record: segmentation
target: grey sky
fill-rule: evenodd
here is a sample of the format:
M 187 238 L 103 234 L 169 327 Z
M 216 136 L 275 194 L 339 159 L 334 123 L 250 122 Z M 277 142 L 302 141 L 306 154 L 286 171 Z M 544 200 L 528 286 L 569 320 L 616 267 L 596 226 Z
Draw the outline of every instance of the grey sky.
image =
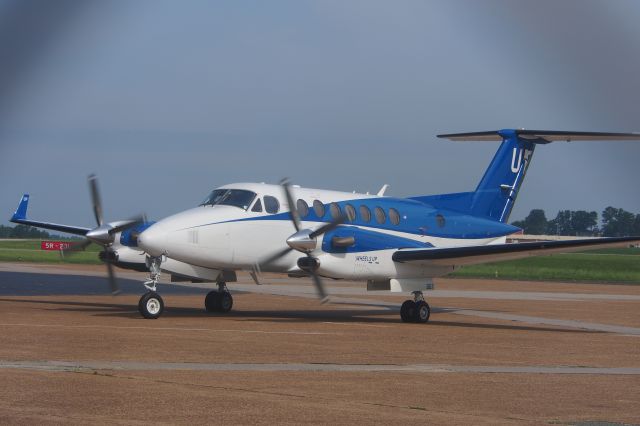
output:
M 75 10 L 69 0 L 59 2 L 67 8 L 56 14 L 45 8 L 35 24 L 17 27 L 14 40 L 0 47 L 11 81 L 0 84 L 0 214 L 0 223 L 10 217 L 23 191 L 32 194 L 30 217 L 84 226 L 93 224 L 86 179 L 90 172 L 99 175 L 107 220 L 123 219 L 143 210 L 156 219 L 195 205 L 215 186 L 240 181 L 276 182 L 285 175 L 304 186 L 344 190 L 377 191 L 383 183 L 391 184 L 390 195 L 404 196 L 473 190 L 498 145 L 491 143 L 456 143 L 436 140 L 435 133 L 519 127 L 561 130 L 639 131 L 638 106 L 640 95 L 640 1 L 298 1 L 126 1 L 88 2 Z M 544 208 L 551 217 L 560 209 L 600 210 L 610 204 L 640 213 L 640 200 L 636 183 L 640 143 L 587 143 L 543 145 L 537 152 L 511 219 L 523 218 L 531 208 Z M 0 19 L 11 16 L 13 1 L 0 1 Z M 43 26 L 50 16 L 63 24 Z

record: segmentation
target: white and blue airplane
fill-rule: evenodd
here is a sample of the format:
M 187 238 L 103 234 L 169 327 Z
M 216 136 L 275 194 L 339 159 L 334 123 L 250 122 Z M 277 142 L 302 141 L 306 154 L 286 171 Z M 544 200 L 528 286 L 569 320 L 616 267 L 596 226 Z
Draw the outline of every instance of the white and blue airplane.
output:
M 147 222 L 141 217 L 105 224 L 95 176 L 89 178 L 95 216 L 99 227 L 92 229 L 27 220 L 26 215 L 29 196 L 25 193 L 11 222 L 85 236 L 84 246 L 94 242 L 105 247 L 99 257 L 107 264 L 112 292 L 118 291 L 112 265 L 150 271 L 150 277 L 144 284 L 148 291 L 141 297 L 138 308 L 144 318 L 157 318 L 163 313 L 164 303 L 156 287 L 161 270 L 170 273 L 173 281 L 215 282 L 218 288 L 208 293 L 205 299 L 206 311 L 228 312 L 233 307 L 233 299 L 225 284 L 236 281 L 236 271 L 248 271 L 258 285 L 261 271 L 312 277 L 320 299 L 326 301 L 327 295 L 322 278 L 366 281 L 367 291 L 411 292 L 413 297 L 402 304 L 400 314 L 403 322 L 427 322 L 430 317 L 430 308 L 422 292 L 433 287 L 432 280 L 467 265 L 581 250 L 591 247 L 623 246 L 640 241 L 640 237 L 582 239 L 548 242 L 506 243 L 506 237 L 521 230 L 507 223 L 537 145 L 555 141 L 604 140 L 640 140 L 640 133 L 603 133 L 504 129 L 497 131 L 437 135 L 455 141 L 503 141 L 475 191 L 469 192 L 399 198 L 384 196 L 385 187 L 376 195 L 352 193 L 299 187 L 284 181 L 279 185 L 259 183 L 238 183 L 215 188 L 200 205 L 156 222 Z

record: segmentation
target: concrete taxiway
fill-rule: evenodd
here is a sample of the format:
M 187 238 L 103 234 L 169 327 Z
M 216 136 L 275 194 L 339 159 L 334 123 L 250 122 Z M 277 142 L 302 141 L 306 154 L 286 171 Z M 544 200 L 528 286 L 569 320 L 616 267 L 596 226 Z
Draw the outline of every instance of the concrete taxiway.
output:
M 247 275 L 229 286 L 234 296 L 234 311 L 228 314 L 207 314 L 201 309 L 208 285 L 159 285 L 168 308 L 159 320 L 142 320 L 136 310 L 143 274 L 120 272 L 123 294 L 117 297 L 106 295 L 102 268 L 90 266 L 52 266 L 0 263 L 0 418 L 2 423 L 205 423 L 218 422 L 262 424 L 336 423 L 525 424 L 587 424 L 594 421 L 640 424 L 640 286 L 460 280 L 437 280 L 435 290 L 425 294 L 433 308 L 430 324 L 402 324 L 397 309 L 407 295 L 367 293 L 358 282 L 328 282 L 332 303 L 318 305 L 310 282 L 265 275 L 264 285 L 256 286 Z

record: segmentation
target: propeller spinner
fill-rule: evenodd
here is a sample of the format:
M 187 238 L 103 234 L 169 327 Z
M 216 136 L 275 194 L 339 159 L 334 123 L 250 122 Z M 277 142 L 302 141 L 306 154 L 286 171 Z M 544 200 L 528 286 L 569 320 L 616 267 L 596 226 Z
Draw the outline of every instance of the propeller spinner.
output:
M 65 250 L 65 254 L 71 254 L 79 249 L 84 249 L 92 243 L 102 246 L 103 250 L 99 255 L 100 259 L 106 264 L 109 285 L 111 293 L 115 295 L 120 292 L 112 262 L 113 254 L 110 249 L 115 240 L 115 236 L 117 233 L 137 225 L 144 221 L 144 216 L 140 215 L 128 220 L 104 223 L 103 214 L 102 203 L 98 186 L 97 177 L 92 173 L 88 178 L 90 192 L 93 209 L 96 221 L 98 226 L 85 234 L 86 239 L 79 244 L 70 249 Z
M 311 254 L 317 247 L 317 238 L 325 233 L 334 229 L 343 223 L 346 219 L 342 215 L 331 222 L 321 226 L 315 230 L 307 229 L 301 229 L 300 217 L 293 199 L 290 186 L 288 179 L 284 179 L 279 183 L 281 184 L 290 209 L 290 217 L 296 232 L 286 240 L 288 247 L 275 253 L 269 257 L 259 262 L 258 269 L 263 265 L 267 265 L 286 255 L 291 251 L 296 250 L 305 254 L 306 258 L 299 259 L 298 264 L 301 268 L 311 276 L 321 302 L 324 303 L 328 301 L 328 296 L 323 283 L 320 277 L 316 272 L 320 262 Z

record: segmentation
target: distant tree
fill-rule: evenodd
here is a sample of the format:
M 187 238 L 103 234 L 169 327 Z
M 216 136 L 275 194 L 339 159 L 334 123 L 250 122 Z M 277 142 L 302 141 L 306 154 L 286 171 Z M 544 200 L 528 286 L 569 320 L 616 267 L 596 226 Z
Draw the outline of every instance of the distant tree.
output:
M 547 229 L 547 219 L 543 209 L 533 209 L 526 218 L 522 221 L 516 221 L 512 223 L 515 226 L 519 227 L 523 229 L 524 233 L 529 234 L 535 235 L 544 234 Z
M 619 236 L 625 236 L 632 235 L 636 228 L 637 216 L 620 208 L 616 208 L 609 206 L 602 213 L 602 227 L 603 235 L 608 237 Z
M 635 217 L 632 235 L 635 236 L 640 236 L 640 214 L 637 214 Z
M 13 238 L 18 239 L 51 239 L 74 240 L 79 238 L 76 236 L 63 236 L 55 234 L 51 234 L 47 231 L 41 230 L 35 227 L 24 225 L 18 225 L 14 227 L 8 226 L 0 225 L 0 238 L 7 239 Z
M 11 233 L 10 238 L 43 238 L 45 239 L 50 237 L 50 234 L 48 232 L 37 229 L 37 228 L 25 225 L 18 225 L 14 227 Z
M 571 210 L 564 210 L 558 212 L 555 219 L 551 220 L 548 224 L 547 229 L 548 234 L 562 235 L 574 235 L 574 233 L 571 218 Z
M 0 225 L 0 238 L 1 238 L 5 239 L 10 237 L 12 229 L 14 229 L 12 227 L 8 227 L 3 225 Z
M 558 212 L 556 218 L 548 222 L 547 232 L 551 234 L 573 236 L 585 236 L 597 234 L 598 230 L 597 226 L 598 220 L 598 216 L 597 212 L 563 210 Z
M 598 215 L 596 211 L 588 212 L 583 210 L 571 212 L 571 220 L 573 235 L 582 236 L 595 235 L 598 231 L 597 227 L 598 221 Z

